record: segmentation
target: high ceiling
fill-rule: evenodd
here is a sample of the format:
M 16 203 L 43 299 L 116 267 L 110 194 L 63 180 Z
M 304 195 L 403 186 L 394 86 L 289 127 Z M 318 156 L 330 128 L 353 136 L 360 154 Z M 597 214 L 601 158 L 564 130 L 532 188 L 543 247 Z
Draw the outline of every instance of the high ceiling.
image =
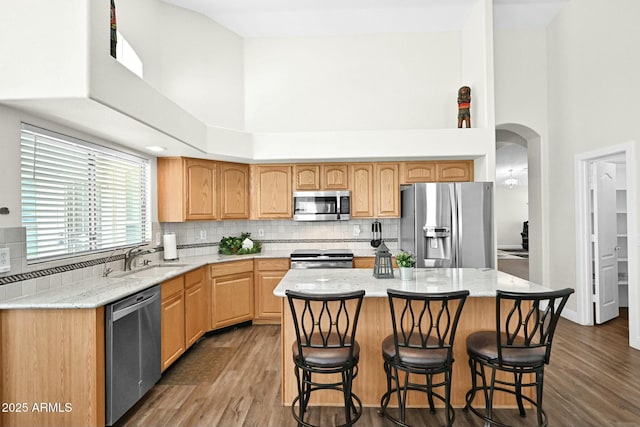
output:
M 204 14 L 234 32 L 244 37 L 279 37 L 400 32 L 432 32 L 461 30 L 465 22 L 469 8 L 479 0 L 204 0 L 162 0 L 168 3 Z M 569 0 L 494 0 L 494 27 L 500 29 L 533 28 L 544 27 Z

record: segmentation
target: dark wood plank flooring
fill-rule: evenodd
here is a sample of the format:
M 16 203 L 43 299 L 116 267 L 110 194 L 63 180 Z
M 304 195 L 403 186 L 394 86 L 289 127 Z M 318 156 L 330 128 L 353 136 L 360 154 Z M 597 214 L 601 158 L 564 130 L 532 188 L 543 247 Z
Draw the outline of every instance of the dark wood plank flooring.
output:
M 275 426 L 296 426 L 289 409 L 280 405 L 280 328 L 276 326 L 249 326 L 221 334 L 206 337 L 207 344 L 235 349 L 223 372 L 212 384 L 190 385 L 156 385 L 120 422 L 117 426 Z M 640 351 L 628 347 L 628 314 L 623 310 L 623 316 L 606 324 L 592 327 L 580 326 L 564 319 L 559 324 L 550 364 L 545 371 L 544 407 L 549 418 L 549 426 L 602 427 L 623 427 L 640 426 Z M 411 409 L 409 423 L 417 426 L 444 425 L 443 410 L 437 410 L 434 416 L 427 410 Z M 312 408 L 312 422 L 330 426 L 335 425 L 341 415 L 340 408 Z M 530 412 L 526 418 L 521 418 L 515 410 L 497 410 L 500 420 L 514 426 L 535 426 L 535 415 Z M 365 408 L 363 416 L 356 425 L 373 427 L 392 426 L 391 422 L 378 416 L 376 408 Z M 482 421 L 468 413 L 456 408 L 455 426 L 483 426 Z

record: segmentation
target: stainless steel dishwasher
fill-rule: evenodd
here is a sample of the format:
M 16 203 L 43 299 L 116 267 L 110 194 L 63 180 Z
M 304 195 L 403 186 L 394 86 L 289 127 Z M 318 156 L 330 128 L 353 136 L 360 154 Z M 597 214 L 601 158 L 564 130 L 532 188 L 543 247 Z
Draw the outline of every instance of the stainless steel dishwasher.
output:
M 161 309 L 160 286 L 155 286 L 108 305 L 105 314 L 106 341 L 105 346 L 106 358 L 106 425 L 111 426 L 139 400 L 161 377 Z

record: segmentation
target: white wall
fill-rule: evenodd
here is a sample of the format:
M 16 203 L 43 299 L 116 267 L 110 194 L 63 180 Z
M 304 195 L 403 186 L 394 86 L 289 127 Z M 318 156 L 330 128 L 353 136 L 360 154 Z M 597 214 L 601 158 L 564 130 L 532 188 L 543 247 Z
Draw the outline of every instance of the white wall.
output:
M 88 35 L 86 23 L 88 8 L 86 0 L 70 0 L 62 2 L 53 2 L 46 0 L 21 0 L 8 5 L 4 1 L 0 18 L 0 99 L 26 99 L 35 97 L 44 98 L 63 96 L 87 96 L 87 55 Z
M 549 285 L 555 288 L 581 286 L 576 283 L 575 265 L 576 259 L 574 167 L 574 155 L 625 142 L 640 140 L 640 128 L 636 125 L 640 108 L 632 101 L 640 97 L 638 78 L 640 74 L 640 57 L 633 54 L 633 47 L 640 44 L 640 31 L 636 21 L 640 13 L 640 3 L 635 0 L 581 0 L 569 2 L 548 29 L 549 124 L 548 187 L 550 210 L 545 222 L 549 233 Z M 639 236 L 630 236 L 630 245 L 639 245 Z M 638 200 L 640 188 L 636 182 L 634 197 Z M 567 309 L 575 309 L 575 301 L 570 300 Z M 639 322 L 630 311 L 630 322 Z M 640 299 L 629 303 L 640 305 Z
M 434 129 L 455 127 L 457 123 L 457 90 L 460 79 L 460 34 L 456 32 L 440 33 L 384 34 L 317 37 L 247 39 L 245 45 L 246 113 L 247 130 L 257 132 L 268 132 L 403 129 Z
M 495 217 L 497 232 L 497 247 L 505 249 L 518 249 L 522 248 L 522 239 L 520 234 L 523 229 L 523 222 L 528 220 L 528 190 L 526 186 L 517 186 L 511 189 L 500 184 L 495 186 Z
M 116 3 L 119 29 L 142 58 L 145 68 L 145 81 L 205 124 L 211 126 L 219 126 L 237 129 L 244 129 L 244 86 L 243 79 L 244 67 L 243 38 L 221 26 L 206 16 L 156 0 L 135 0 Z

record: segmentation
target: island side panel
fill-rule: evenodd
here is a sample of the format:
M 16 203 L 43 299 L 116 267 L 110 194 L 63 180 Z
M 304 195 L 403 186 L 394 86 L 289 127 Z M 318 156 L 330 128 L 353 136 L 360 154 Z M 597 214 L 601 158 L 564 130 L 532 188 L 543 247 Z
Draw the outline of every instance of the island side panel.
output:
M 386 391 L 386 381 L 381 350 L 381 343 L 386 336 L 392 334 L 391 320 L 387 297 L 368 297 L 364 299 L 358 326 L 357 339 L 361 346 L 361 355 L 357 377 L 354 381 L 353 390 L 360 398 L 364 406 L 379 407 L 381 395 Z M 458 327 L 454 349 L 453 381 L 451 399 L 454 407 L 461 408 L 465 406 L 465 395 L 471 386 L 471 379 L 466 348 L 466 338 L 470 333 L 481 330 L 495 330 L 495 297 L 469 297 L 466 302 Z M 296 338 L 290 311 L 285 297 L 283 299 L 282 348 L 282 390 L 283 404 L 289 406 L 297 394 L 297 389 L 291 347 Z M 342 406 L 341 395 L 337 392 L 323 391 L 313 393 L 310 405 L 315 406 Z M 518 407 L 512 396 L 497 392 L 494 399 L 494 407 L 513 408 Z M 426 397 L 415 393 L 409 397 L 408 407 L 424 407 L 428 405 Z M 475 406 L 483 406 L 482 396 L 477 395 Z M 532 390 L 524 390 L 525 395 L 532 397 Z M 391 407 L 396 403 L 392 400 Z
M 0 323 L 2 327 L 2 402 L 25 403 L 24 412 L 9 411 L 1 413 L 0 425 L 13 426 L 104 426 L 105 420 L 104 312 L 103 307 L 95 309 L 44 310 L 0 310 Z

